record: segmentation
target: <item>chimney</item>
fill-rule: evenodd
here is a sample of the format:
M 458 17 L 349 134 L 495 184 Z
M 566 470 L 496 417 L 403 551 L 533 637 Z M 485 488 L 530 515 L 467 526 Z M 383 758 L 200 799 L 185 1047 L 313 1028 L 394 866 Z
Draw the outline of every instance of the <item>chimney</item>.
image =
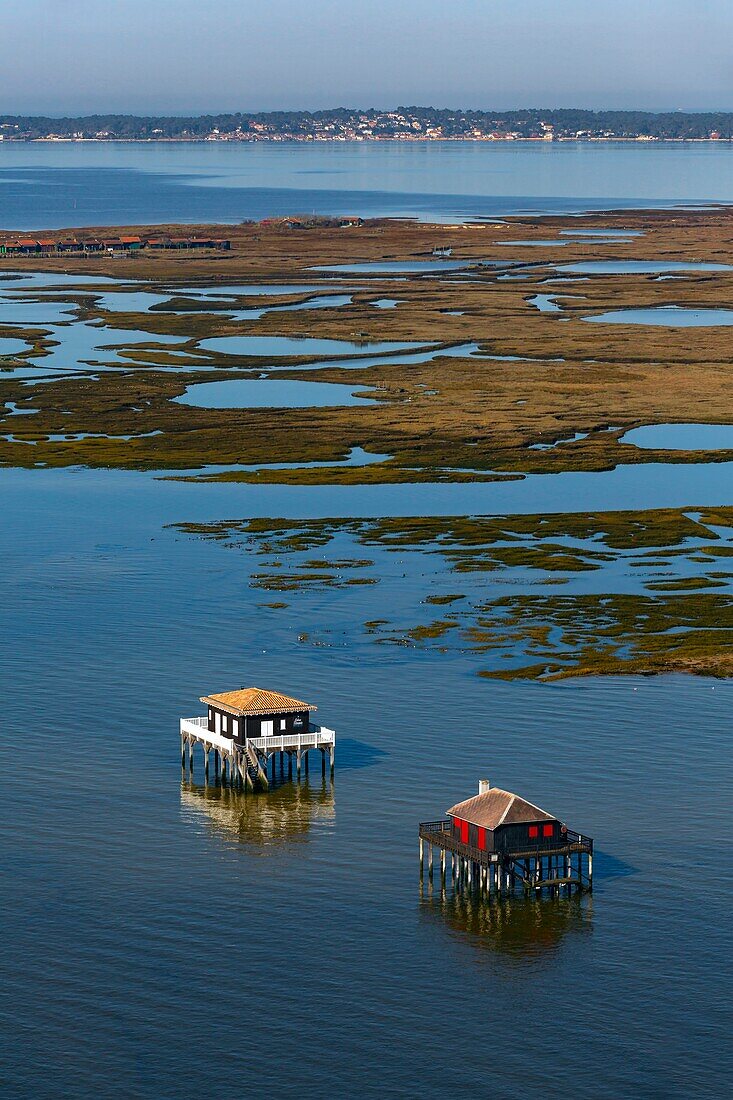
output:
M 491 784 L 488 779 L 479 779 L 478 787 L 478 791 L 479 795 L 484 794 L 490 790 Z

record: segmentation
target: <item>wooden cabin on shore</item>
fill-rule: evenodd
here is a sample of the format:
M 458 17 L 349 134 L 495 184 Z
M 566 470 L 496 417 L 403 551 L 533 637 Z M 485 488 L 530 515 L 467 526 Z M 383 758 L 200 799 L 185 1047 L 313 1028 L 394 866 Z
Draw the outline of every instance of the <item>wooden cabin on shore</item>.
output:
M 230 782 L 250 788 L 269 786 L 268 772 L 271 764 L 274 779 L 278 760 L 282 778 L 287 761 L 288 776 L 292 778 L 294 762 L 298 780 L 303 764 L 308 772 L 308 755 L 311 750 L 320 750 L 324 775 L 328 753 L 331 776 L 335 761 L 335 731 L 311 721 L 311 714 L 317 709 L 314 705 L 278 692 L 251 687 L 200 697 L 207 709 L 206 716 L 180 720 L 182 766 L 193 772 L 195 745 L 200 744 L 203 748 L 205 777 L 209 777 L 209 754 L 213 751 L 215 775 L 226 781 L 228 768 Z
M 569 895 L 574 887 L 579 891 L 592 889 L 593 839 L 571 830 L 558 818 L 512 792 L 490 786 L 488 780 L 480 780 L 478 794 L 451 807 L 441 821 L 425 822 L 419 826 L 420 869 L 423 874 L 426 844 L 430 879 L 433 874 L 433 846 L 440 851 L 441 884 L 445 884 L 447 858 L 450 862 L 450 877 L 457 890 L 466 885 L 500 895 L 514 891 L 519 884 L 526 892 L 567 889 Z
M 122 235 L 100 239 L 95 237 L 59 239 L 11 238 L 0 238 L 0 256 L 16 257 L 29 255 L 40 256 L 63 254 L 135 254 L 145 249 L 158 250 L 189 251 L 208 250 L 231 250 L 231 240 L 226 238 L 182 237 L 141 237 L 137 235 Z

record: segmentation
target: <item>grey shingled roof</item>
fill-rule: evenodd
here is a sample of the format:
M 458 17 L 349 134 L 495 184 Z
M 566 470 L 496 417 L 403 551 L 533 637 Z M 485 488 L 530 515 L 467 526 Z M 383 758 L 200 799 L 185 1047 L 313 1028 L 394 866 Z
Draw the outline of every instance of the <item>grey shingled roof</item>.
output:
M 558 820 L 557 818 L 513 793 L 497 788 L 491 788 L 484 793 L 479 794 L 453 806 L 446 812 L 449 816 L 456 817 L 482 827 L 495 829 L 502 825 Z

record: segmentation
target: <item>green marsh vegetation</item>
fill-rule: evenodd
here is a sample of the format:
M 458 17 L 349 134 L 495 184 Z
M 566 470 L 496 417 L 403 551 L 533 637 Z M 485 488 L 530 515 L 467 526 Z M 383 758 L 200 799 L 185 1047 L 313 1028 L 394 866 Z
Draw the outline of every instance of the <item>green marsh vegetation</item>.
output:
M 303 230 L 255 225 L 232 227 L 232 251 L 218 256 L 141 255 L 132 260 L 48 258 L 44 270 L 88 275 L 89 287 L 63 288 L 77 323 L 100 324 L 100 348 L 120 344 L 122 362 L 98 374 L 81 363 L 75 375 L 34 387 L 38 415 L 20 426 L 7 411 L 0 422 L 0 462 L 6 465 L 85 466 L 197 472 L 202 479 L 285 484 L 392 484 L 433 481 L 466 482 L 574 470 L 607 470 L 624 463 L 730 461 L 733 452 L 644 450 L 618 441 L 626 430 L 643 424 L 729 421 L 730 361 L 728 331 L 586 324 L 583 318 L 612 309 L 672 304 L 710 308 L 729 304 L 733 290 L 733 271 L 692 271 L 670 283 L 650 274 L 592 274 L 576 284 L 553 283 L 554 266 L 590 259 L 729 262 L 733 245 L 733 223 L 728 210 L 619 213 L 583 218 L 583 228 L 638 229 L 643 235 L 609 244 L 560 234 L 579 220 L 514 218 L 510 225 L 436 226 L 381 220 L 345 232 L 322 224 Z M 376 404 L 361 407 L 203 409 L 176 403 L 188 383 L 256 377 L 275 368 L 282 379 L 345 384 L 371 395 Z M 353 341 L 411 341 L 452 352 L 418 364 L 398 352 L 369 365 L 311 356 L 269 357 L 202 352 L 199 341 L 225 335 L 306 336 Z M 384 276 L 361 271 L 356 279 L 317 272 L 317 266 L 357 261 L 425 259 L 448 239 L 465 271 Z M 210 289 L 264 284 L 313 284 L 317 293 L 350 291 L 353 301 L 337 308 L 307 310 L 308 294 L 239 295 L 230 302 L 196 300 L 187 289 L 197 282 Z M 105 309 L 93 286 L 95 277 L 111 275 L 131 294 L 131 309 Z M 42 366 L 51 335 L 8 325 L 0 334 L 28 337 L 34 346 L 19 359 Z M 29 394 L 23 380 L 0 368 L 0 404 L 23 402 Z M 501 246 L 503 239 L 533 240 L 539 234 L 559 240 L 532 259 Z M 542 313 L 527 302 L 537 293 L 562 294 L 560 314 Z M 345 462 L 353 447 L 390 457 L 361 467 Z M 145 312 L 135 307 L 136 288 L 168 296 Z M 18 300 L 57 302 L 61 292 L 45 293 L 39 283 Z M 397 310 L 375 310 L 372 301 L 386 295 L 400 298 Z M 6 262 L 19 273 L 38 267 L 38 258 Z M 231 311 L 267 307 L 257 319 L 231 318 Z M 61 441 L 48 438 L 62 433 L 117 436 Z M 480 354 L 453 354 L 463 346 L 480 348 Z M 306 309 L 281 311 L 272 307 L 300 304 Z M 481 260 L 497 261 L 498 267 L 474 266 Z M 292 469 L 273 469 L 286 458 Z
M 189 535 L 214 540 L 254 556 L 287 563 L 287 574 L 252 572 L 250 584 L 295 592 L 346 584 L 344 562 L 371 572 L 353 579 L 383 586 L 370 599 L 370 609 L 385 612 L 352 625 L 354 630 L 375 643 L 474 653 L 482 662 L 476 670 L 483 676 L 549 678 L 567 675 L 632 672 L 685 671 L 722 676 L 733 673 L 731 574 L 715 568 L 719 552 L 733 552 L 733 508 L 518 516 L 295 521 L 262 519 L 209 524 L 181 523 L 176 529 Z M 376 552 L 409 560 L 414 592 L 411 605 L 395 619 L 392 585 Z M 372 550 L 372 559 L 338 559 L 338 573 L 318 571 L 327 558 L 312 559 L 313 552 L 345 539 L 354 547 Z M 556 597 L 536 593 L 536 586 L 558 582 L 571 588 Z M 576 578 L 597 571 L 601 591 L 585 591 Z M 421 607 L 449 606 L 447 617 L 426 619 Z M 454 587 L 459 576 L 468 583 L 463 592 Z M 665 568 L 665 580 L 658 580 L 660 565 Z

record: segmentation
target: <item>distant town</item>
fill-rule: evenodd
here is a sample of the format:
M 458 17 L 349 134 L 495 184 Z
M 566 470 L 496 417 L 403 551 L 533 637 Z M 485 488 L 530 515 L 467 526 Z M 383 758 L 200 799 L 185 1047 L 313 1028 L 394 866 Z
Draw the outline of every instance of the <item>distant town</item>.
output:
M 0 115 L 0 141 L 121 141 L 320 142 L 473 140 L 478 141 L 729 141 L 733 139 L 733 112 L 687 113 L 683 112 L 593 111 L 578 109 L 532 109 L 507 112 L 441 109 L 429 107 L 402 107 L 391 110 L 341 108 L 314 112 L 237 113 L 191 117 L 145 117 L 126 115 L 96 115 L 73 118 Z

